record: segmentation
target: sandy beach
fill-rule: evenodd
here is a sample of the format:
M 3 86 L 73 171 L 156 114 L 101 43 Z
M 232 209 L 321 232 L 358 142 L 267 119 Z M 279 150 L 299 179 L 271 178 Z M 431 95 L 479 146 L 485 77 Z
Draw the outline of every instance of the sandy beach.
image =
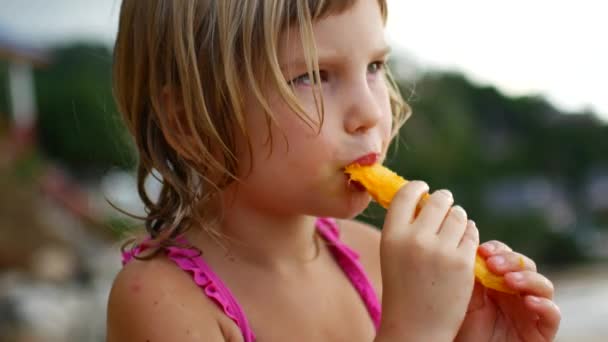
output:
M 548 277 L 554 282 L 556 292 L 555 299 L 562 312 L 562 320 L 557 341 L 562 342 L 603 342 L 608 341 L 608 263 L 602 264 L 578 267 L 561 272 L 553 273 Z

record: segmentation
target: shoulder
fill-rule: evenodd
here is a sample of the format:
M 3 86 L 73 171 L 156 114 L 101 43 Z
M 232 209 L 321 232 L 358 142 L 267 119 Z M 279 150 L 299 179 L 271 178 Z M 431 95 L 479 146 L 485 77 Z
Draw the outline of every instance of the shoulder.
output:
M 362 264 L 368 276 L 372 282 L 380 298 L 382 294 L 382 284 L 380 262 L 380 240 L 381 234 L 379 229 L 369 224 L 354 220 L 336 220 L 340 228 L 340 235 L 343 242 L 358 253 Z
M 202 292 L 192 280 L 190 275 L 179 268 L 164 256 L 160 255 L 150 260 L 142 261 L 133 259 L 119 272 L 113 283 L 108 300 L 107 321 L 107 341 L 163 341 L 167 340 L 192 341 L 199 341 L 202 337 L 209 341 L 225 341 L 224 330 L 223 318 L 219 309 Z

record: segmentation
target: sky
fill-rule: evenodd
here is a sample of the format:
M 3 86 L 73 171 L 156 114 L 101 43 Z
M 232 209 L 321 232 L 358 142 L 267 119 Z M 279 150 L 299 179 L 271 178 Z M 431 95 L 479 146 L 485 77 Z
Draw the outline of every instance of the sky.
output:
M 539 94 L 544 96 L 559 109 L 568 111 L 592 110 L 608 122 L 608 38 L 608 20 L 604 19 L 608 9 L 608 3 L 595 0 L 561 1 L 539 0 L 484 1 L 480 0 L 388 0 L 389 10 L 387 37 L 396 54 L 407 56 L 419 67 L 419 73 L 440 69 L 461 71 L 470 79 L 479 84 L 495 86 L 507 95 Z M 74 39 L 97 39 L 111 45 L 116 33 L 120 0 L 0 0 L 0 29 L 39 45 Z

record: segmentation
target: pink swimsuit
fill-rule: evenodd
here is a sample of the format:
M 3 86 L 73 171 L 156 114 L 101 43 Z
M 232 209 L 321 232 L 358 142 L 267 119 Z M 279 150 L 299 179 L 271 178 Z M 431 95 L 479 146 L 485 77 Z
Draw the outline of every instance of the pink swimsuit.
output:
M 177 247 L 167 247 L 165 251 L 168 258 L 172 260 L 183 270 L 191 273 L 194 281 L 210 299 L 214 301 L 225 313 L 229 317 L 235 322 L 242 332 L 245 342 L 255 341 L 255 336 L 243 310 L 228 288 L 212 270 L 197 250 Z M 337 224 L 333 219 L 319 217 L 316 221 L 316 228 L 321 235 L 328 243 L 330 250 L 336 261 L 360 295 L 370 315 L 376 329 L 380 326 L 381 307 L 377 296 L 359 261 L 359 255 L 339 240 L 339 230 Z M 130 261 L 134 256 L 149 247 L 144 242 L 123 254 L 123 265 Z

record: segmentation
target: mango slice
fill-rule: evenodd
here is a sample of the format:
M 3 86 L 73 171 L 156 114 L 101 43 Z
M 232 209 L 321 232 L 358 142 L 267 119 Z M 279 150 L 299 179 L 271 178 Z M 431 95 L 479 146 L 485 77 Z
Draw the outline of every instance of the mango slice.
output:
M 382 165 L 376 163 L 372 165 L 366 166 L 355 164 L 348 165 L 345 169 L 345 173 L 350 176 L 350 180 L 358 182 L 363 186 L 376 202 L 385 208 L 388 208 L 393 198 L 400 188 L 405 185 L 408 181 Z M 478 254 L 476 256 L 474 272 L 476 278 L 484 287 L 511 294 L 516 294 L 517 292 L 507 287 L 503 277 L 493 274 L 487 267 L 485 260 Z M 416 214 L 417 215 L 430 196 L 426 193 L 417 205 Z

